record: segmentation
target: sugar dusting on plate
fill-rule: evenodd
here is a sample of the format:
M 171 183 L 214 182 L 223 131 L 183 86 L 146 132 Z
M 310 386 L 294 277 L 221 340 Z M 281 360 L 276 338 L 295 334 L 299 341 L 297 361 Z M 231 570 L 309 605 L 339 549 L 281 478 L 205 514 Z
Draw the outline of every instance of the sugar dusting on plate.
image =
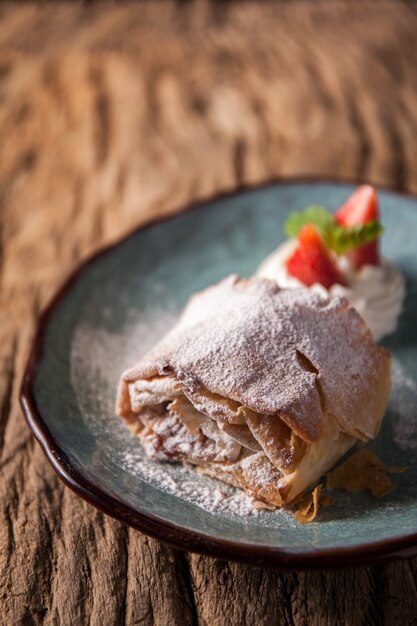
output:
M 417 382 L 409 376 L 400 363 L 395 359 L 393 359 L 392 374 L 392 392 L 388 410 L 393 414 L 391 418 L 392 426 L 392 434 L 393 442 L 402 450 L 417 450 Z
M 172 494 L 187 500 L 212 513 L 220 513 L 241 515 L 256 515 L 260 512 L 254 507 L 252 499 L 246 494 L 230 486 L 202 476 L 192 467 L 175 466 L 181 473 L 181 480 L 174 478 L 167 469 L 169 470 L 171 466 L 146 459 L 142 459 L 135 455 L 127 453 L 125 457 L 125 468 L 147 481 Z

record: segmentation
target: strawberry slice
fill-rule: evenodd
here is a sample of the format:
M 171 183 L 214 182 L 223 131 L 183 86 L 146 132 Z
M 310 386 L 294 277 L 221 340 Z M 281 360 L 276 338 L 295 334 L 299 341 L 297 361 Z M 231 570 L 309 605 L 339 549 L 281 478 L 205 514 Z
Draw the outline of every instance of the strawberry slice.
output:
M 346 227 L 365 224 L 371 221 L 379 221 L 380 218 L 379 213 L 377 193 L 375 189 L 369 185 L 362 185 L 352 194 L 341 208 L 336 212 L 335 217 L 336 221 L 341 225 Z M 380 265 L 379 244 L 379 240 L 375 241 L 350 251 L 346 255 L 353 267 L 358 269 L 365 265 Z
M 301 230 L 298 236 L 298 245 L 292 256 L 288 259 L 286 264 L 288 273 L 299 280 L 308 287 L 315 283 L 319 283 L 328 289 L 335 284 L 346 285 L 346 281 L 329 255 L 315 226 L 307 223 Z

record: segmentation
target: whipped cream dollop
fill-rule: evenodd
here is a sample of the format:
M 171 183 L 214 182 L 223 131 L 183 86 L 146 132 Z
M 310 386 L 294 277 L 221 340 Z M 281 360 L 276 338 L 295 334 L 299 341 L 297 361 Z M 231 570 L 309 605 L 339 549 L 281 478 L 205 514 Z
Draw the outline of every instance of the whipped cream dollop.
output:
M 347 287 L 335 284 L 328 290 L 320 284 L 315 284 L 308 288 L 330 297 L 345 296 L 365 320 L 372 332 L 376 341 L 382 337 L 395 331 L 398 318 L 401 312 L 405 295 L 405 282 L 401 273 L 387 260 L 383 258 L 380 266 L 366 265 L 358 270 L 353 269 L 345 257 L 338 257 L 337 262 L 339 269 L 346 278 Z M 297 241 L 292 239 L 287 241 L 265 259 L 254 275 L 276 281 L 280 287 L 292 289 L 308 287 L 287 272 L 286 262 L 297 246 Z

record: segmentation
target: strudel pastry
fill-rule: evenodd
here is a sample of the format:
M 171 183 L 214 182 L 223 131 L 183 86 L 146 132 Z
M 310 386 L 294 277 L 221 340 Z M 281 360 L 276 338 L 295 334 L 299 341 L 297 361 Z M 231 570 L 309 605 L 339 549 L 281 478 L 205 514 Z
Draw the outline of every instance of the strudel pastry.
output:
M 141 442 L 148 456 L 158 461 L 183 462 L 198 466 L 201 471 L 244 490 L 260 500 L 279 507 L 292 502 L 296 496 L 315 483 L 357 440 L 368 441 L 378 434 L 390 393 L 390 358 L 388 352 L 375 344 L 365 322 L 344 298 L 330 299 L 308 290 L 282 290 L 272 281 L 257 278 L 241 279 L 233 275 L 192 297 L 175 327 L 145 356 L 122 376 L 118 390 L 117 411 Z

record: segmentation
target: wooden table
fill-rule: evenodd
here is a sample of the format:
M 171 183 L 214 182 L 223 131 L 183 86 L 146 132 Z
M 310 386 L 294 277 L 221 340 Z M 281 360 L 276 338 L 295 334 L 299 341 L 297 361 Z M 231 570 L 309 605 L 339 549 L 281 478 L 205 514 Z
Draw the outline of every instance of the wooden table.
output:
M 81 259 L 153 215 L 173 212 L 189 201 L 240 185 L 288 175 L 342 176 L 417 192 L 417 8 L 415 3 L 318 1 L 310 2 L 253 3 L 166 2 L 81 7 L 70 4 L 1 6 L 0 13 L 0 618 L 1 624 L 96 625 L 131 624 L 183 625 L 404 625 L 417 623 L 416 560 L 341 572 L 285 573 L 230 563 L 172 550 L 101 514 L 71 493 L 54 474 L 24 421 L 17 397 L 22 371 L 38 315 L 64 277 Z

